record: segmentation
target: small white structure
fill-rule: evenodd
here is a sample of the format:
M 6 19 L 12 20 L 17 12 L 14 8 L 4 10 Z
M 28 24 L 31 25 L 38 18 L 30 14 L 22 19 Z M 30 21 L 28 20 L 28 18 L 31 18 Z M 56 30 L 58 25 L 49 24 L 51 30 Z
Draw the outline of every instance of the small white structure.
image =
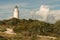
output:
M 14 29 L 6 28 L 8 30 L 3 33 L 12 34 L 17 34 L 12 30 Z
M 19 13 L 18 6 L 15 6 L 14 11 L 13 17 L 15 18 L 19 18 Z

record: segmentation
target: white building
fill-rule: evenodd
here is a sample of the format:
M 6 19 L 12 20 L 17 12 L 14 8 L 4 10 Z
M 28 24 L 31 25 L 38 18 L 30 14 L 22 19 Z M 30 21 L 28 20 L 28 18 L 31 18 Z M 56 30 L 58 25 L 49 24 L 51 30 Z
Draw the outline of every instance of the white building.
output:
M 15 18 L 19 18 L 19 13 L 18 6 L 15 6 L 14 11 L 13 17 Z

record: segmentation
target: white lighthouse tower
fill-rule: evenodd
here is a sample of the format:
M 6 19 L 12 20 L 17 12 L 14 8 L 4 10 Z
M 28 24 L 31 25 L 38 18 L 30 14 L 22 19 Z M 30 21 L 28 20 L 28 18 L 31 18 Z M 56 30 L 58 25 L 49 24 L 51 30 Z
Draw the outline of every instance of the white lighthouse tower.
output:
M 19 18 L 19 13 L 18 6 L 15 6 L 14 11 L 13 17 L 15 18 Z

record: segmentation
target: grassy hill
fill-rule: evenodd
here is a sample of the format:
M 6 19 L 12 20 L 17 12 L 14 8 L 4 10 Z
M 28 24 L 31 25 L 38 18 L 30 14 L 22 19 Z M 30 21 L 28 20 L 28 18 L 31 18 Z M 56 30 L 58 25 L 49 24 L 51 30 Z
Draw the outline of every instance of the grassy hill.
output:
M 29 38 L 32 39 L 36 39 L 37 35 L 52 36 L 59 37 L 60 35 L 60 21 L 58 21 L 54 24 L 51 24 L 41 21 L 29 19 L 29 20 L 24 19 L 20 19 L 12 18 L 12 19 L 0 21 L 0 32 L 4 32 L 6 29 L 7 28 L 12 28 L 13 29 L 16 34 L 17 32 L 17 36 L 13 38 L 22 39 L 20 40 L 25 40 L 26 38 L 29 39 Z

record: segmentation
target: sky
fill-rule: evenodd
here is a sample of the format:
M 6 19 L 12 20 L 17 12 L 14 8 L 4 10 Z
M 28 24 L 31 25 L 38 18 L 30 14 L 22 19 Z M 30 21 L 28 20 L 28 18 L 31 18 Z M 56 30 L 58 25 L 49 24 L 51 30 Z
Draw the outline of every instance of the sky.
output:
M 19 8 L 19 14 L 21 19 L 29 19 L 30 18 L 34 19 L 38 19 L 41 20 L 39 19 L 46 20 L 46 17 L 48 16 L 48 19 L 50 23 L 53 19 L 53 22 L 56 18 L 56 20 L 59 19 L 60 15 L 60 0 L 0 0 L 0 19 L 7 19 L 12 17 L 13 15 L 13 11 L 15 6 L 17 5 Z M 47 9 L 46 10 L 46 8 L 47 8 Z M 50 20 L 50 18 L 51 18 L 51 19 Z M 48 14 L 48 15 L 47 15 L 47 14 Z

